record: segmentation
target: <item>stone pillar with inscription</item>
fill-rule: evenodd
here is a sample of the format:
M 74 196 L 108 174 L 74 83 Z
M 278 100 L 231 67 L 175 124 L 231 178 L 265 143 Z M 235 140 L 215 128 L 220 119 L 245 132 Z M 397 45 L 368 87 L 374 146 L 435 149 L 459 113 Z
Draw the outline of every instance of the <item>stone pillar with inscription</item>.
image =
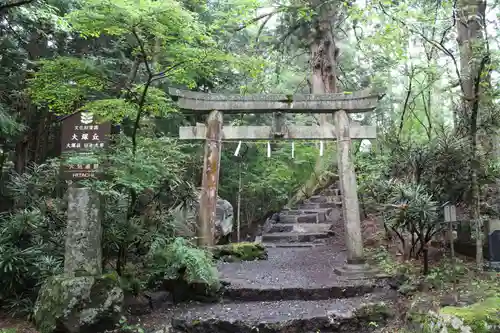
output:
M 68 221 L 66 229 L 65 251 L 64 272 L 67 276 L 73 276 L 98 275 L 102 274 L 102 247 L 101 245 L 102 233 L 100 199 L 97 193 L 88 188 L 78 187 L 77 182 L 68 186 L 68 206 L 67 215 Z
M 79 181 L 94 176 L 98 167 L 97 163 L 72 165 L 67 165 L 69 161 L 62 164 L 62 174 L 69 184 L 67 199 L 68 199 L 67 222 L 65 248 L 64 273 L 50 278 L 41 286 L 33 312 L 33 321 L 40 332 L 95 332 L 97 326 L 102 331 L 114 329 L 122 315 L 124 295 L 117 276 L 113 274 L 102 275 L 102 247 L 101 243 L 102 233 L 100 199 L 97 193 L 83 186 Z M 110 124 L 96 124 L 92 114 L 80 112 L 65 118 L 62 122 L 62 154 L 70 152 L 84 155 L 91 148 L 105 147 L 109 138 Z
M 95 177 L 99 167 L 98 163 L 80 164 L 65 164 L 62 168 L 62 174 L 68 183 L 68 210 L 67 214 L 68 220 L 66 232 L 65 257 L 64 271 L 66 276 L 98 275 L 102 274 L 102 249 L 101 242 L 102 234 L 100 197 L 89 188 L 84 187 L 79 184 L 79 180 Z M 111 127 L 111 123 L 96 123 L 92 113 L 80 112 L 65 118 L 62 122 L 62 153 L 74 153 L 85 155 L 91 149 L 104 148 L 108 143 Z

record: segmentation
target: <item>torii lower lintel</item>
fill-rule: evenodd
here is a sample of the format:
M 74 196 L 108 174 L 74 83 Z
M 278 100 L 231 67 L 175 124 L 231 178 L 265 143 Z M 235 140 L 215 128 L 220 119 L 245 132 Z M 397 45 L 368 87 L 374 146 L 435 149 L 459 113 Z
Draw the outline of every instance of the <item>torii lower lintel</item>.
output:
M 337 140 L 337 134 L 334 126 L 287 126 L 282 136 L 277 137 L 281 140 Z M 263 140 L 270 140 L 274 139 L 273 131 L 271 126 L 224 126 L 222 129 L 222 140 L 244 141 Z M 206 139 L 206 126 L 188 126 L 179 128 L 179 138 L 183 140 L 202 140 Z M 375 139 L 377 136 L 377 130 L 376 126 L 350 126 L 350 137 L 355 140 L 370 139 Z

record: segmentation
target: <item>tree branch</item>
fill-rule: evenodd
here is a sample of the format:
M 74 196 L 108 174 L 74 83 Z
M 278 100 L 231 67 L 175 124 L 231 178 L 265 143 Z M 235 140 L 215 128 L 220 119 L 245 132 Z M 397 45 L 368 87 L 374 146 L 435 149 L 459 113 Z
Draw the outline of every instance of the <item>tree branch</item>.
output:
M 444 34 L 440 42 L 435 41 L 430 39 L 422 33 L 413 28 L 409 26 L 403 21 L 399 19 L 388 13 L 383 4 L 379 2 L 379 6 L 383 13 L 399 23 L 409 29 L 410 32 L 416 34 L 428 43 L 433 45 L 448 56 L 450 57 L 454 65 L 454 69 L 458 79 L 462 95 L 466 96 L 465 92 L 462 79 L 459 68 L 458 63 L 455 57 L 451 51 L 444 46 Z M 450 30 L 445 30 L 448 31 Z
M 404 119 L 408 105 L 412 90 L 413 77 L 414 73 L 414 68 L 412 65 L 411 70 L 409 77 L 409 82 L 404 104 L 400 119 L 400 122 L 398 132 L 398 137 L 397 135 L 398 144 L 400 141 L 400 137 L 403 129 L 404 123 Z
M 144 45 L 135 28 L 133 28 L 132 31 L 133 36 L 134 36 L 138 43 L 143 59 L 143 61 L 145 65 L 147 71 L 150 76 L 153 76 L 153 74 L 149 65 L 149 63 L 147 57 L 148 55 L 145 49 Z

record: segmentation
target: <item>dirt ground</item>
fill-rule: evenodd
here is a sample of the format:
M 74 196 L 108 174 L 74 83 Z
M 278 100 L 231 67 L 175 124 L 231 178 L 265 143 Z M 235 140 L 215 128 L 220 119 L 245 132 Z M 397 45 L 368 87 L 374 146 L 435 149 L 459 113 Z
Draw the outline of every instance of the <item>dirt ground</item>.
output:
M 0 333 L 39 333 L 30 322 L 24 319 L 17 319 L 10 316 L 4 313 L 0 313 Z M 6 330 L 4 331 L 1 330 Z

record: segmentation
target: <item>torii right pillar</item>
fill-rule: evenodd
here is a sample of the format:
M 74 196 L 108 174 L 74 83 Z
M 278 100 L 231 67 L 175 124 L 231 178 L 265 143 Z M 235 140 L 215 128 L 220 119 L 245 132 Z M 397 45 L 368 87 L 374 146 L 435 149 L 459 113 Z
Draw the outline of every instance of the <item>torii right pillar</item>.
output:
M 338 168 L 342 201 L 343 216 L 345 227 L 345 238 L 347 250 L 347 259 L 345 267 L 335 267 L 335 273 L 339 275 L 343 275 L 354 278 L 358 278 L 369 277 L 376 272 L 368 267 L 365 263 L 364 255 L 361 223 L 357 187 L 357 183 L 351 147 L 350 124 L 350 119 L 346 111 L 342 110 L 334 112 L 334 119 L 337 136 L 337 146 Z

